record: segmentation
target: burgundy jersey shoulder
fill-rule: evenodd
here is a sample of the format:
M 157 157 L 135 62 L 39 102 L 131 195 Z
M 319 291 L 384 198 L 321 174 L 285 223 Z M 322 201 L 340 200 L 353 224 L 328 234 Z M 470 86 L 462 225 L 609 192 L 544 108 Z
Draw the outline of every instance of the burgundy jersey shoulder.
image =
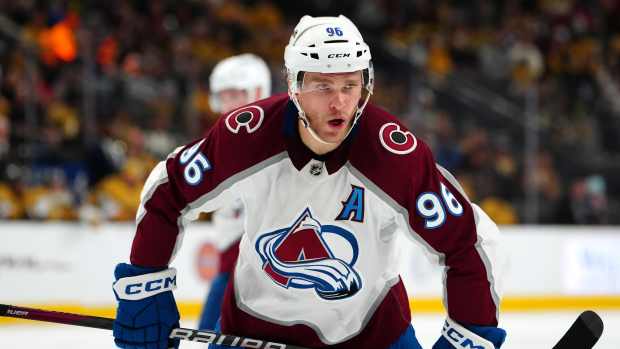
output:
M 241 139 L 251 139 L 260 134 L 280 132 L 283 118 L 283 111 L 289 100 L 288 94 L 283 93 L 253 102 L 223 114 L 212 129 L 220 129 L 228 132 L 220 132 L 222 137 L 229 138 L 242 135 Z
M 350 161 L 351 165 L 359 171 L 393 199 L 402 204 L 408 200 L 406 188 L 411 188 L 414 181 L 421 176 L 424 176 L 435 169 L 429 167 L 435 165 L 430 149 L 426 143 L 415 136 L 413 132 L 409 130 L 393 115 L 373 104 L 369 104 L 360 119 L 355 141 L 351 150 Z
M 283 132 L 284 110 L 288 101 L 288 95 L 281 94 L 243 106 L 221 116 L 215 125 L 210 129 L 205 138 L 189 144 L 180 150 L 174 159 L 168 159 L 168 173 L 180 172 L 185 176 L 187 170 L 191 175 L 193 170 L 187 168 L 193 163 L 185 158 L 190 158 L 192 154 L 199 153 L 204 156 L 206 165 L 203 165 L 208 173 L 193 183 L 183 183 L 179 185 L 189 202 L 211 191 L 225 181 L 230 184 L 236 181 L 237 175 L 285 151 L 285 144 Z
M 283 134 L 284 111 L 289 100 L 288 94 L 280 94 L 254 102 L 222 115 L 216 124 L 208 134 L 206 138 L 214 138 L 214 144 L 217 148 L 217 157 L 224 161 L 231 158 L 241 167 L 247 168 L 285 150 L 285 146 Z

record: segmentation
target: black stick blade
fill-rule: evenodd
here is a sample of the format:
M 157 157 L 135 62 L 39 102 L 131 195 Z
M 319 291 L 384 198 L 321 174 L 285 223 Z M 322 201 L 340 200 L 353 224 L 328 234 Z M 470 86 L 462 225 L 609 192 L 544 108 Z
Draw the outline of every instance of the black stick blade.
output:
M 560 340 L 552 349 L 592 349 L 602 334 L 604 326 L 602 321 L 598 314 L 590 310 L 582 312 L 579 316 Z

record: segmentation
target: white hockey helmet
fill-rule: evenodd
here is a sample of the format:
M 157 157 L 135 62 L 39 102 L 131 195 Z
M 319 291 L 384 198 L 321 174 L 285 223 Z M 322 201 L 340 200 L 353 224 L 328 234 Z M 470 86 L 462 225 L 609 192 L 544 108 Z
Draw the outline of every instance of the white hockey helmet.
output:
M 307 118 L 299 103 L 296 94 L 300 92 L 303 82 L 303 72 L 331 73 L 362 72 L 364 93 L 357 108 L 351 130 L 356 123 L 363 111 L 373 90 L 374 82 L 374 74 L 369 46 L 364 42 L 361 34 L 353 22 L 343 15 L 336 17 L 313 17 L 306 15 L 300 19 L 294 30 L 289 42 L 285 49 L 284 57 L 289 85 L 289 96 L 296 106 L 304 125 L 316 139 L 323 143 L 328 143 L 319 138 L 310 126 Z
M 271 92 L 271 76 L 270 71 L 266 63 L 259 57 L 253 54 L 242 54 L 224 59 L 216 64 L 209 78 L 210 96 L 209 100 L 212 111 L 221 112 L 221 104 L 218 97 L 219 92 L 229 89 L 236 89 L 246 91 L 248 98 L 248 103 L 270 96 Z

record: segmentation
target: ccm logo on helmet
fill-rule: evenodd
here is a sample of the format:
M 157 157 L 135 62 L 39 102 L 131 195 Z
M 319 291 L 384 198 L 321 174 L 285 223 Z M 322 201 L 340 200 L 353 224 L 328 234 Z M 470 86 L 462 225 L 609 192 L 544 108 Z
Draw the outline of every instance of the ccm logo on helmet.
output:
M 264 118 L 264 110 L 258 106 L 252 105 L 235 110 L 226 116 L 225 123 L 229 131 L 237 135 L 241 129 L 245 129 L 247 133 L 254 133 L 261 125 Z
M 403 131 L 397 123 L 386 123 L 381 128 L 379 132 L 379 136 L 381 143 L 385 149 L 395 154 L 403 155 L 411 153 L 417 146 L 417 139 L 408 131 Z
M 342 53 L 338 54 L 330 54 L 329 53 L 328 58 L 342 58 L 351 57 L 351 54 L 349 53 Z

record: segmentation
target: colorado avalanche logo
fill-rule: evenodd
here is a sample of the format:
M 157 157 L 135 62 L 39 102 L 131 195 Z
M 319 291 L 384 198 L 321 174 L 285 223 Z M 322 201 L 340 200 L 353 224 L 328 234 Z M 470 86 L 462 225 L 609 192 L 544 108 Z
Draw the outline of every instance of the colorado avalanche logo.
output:
M 342 228 L 332 225 L 322 225 L 315 219 L 307 207 L 290 227 L 264 234 L 258 238 L 255 247 L 263 262 L 262 268 L 272 279 L 275 283 L 285 288 L 293 287 L 302 289 L 313 288 L 319 297 L 328 300 L 335 300 L 352 296 L 362 288 L 362 281 L 357 271 L 353 268 L 358 257 L 358 244 L 352 233 Z M 338 255 L 332 252 L 338 250 Z
M 264 110 L 258 106 L 253 105 L 238 109 L 232 112 L 226 116 L 225 121 L 227 128 L 233 133 L 238 134 L 241 128 L 245 128 L 248 133 L 252 133 L 256 131 L 261 125 L 263 121 L 264 117 Z
M 386 123 L 381 128 L 379 132 L 380 141 L 384 148 L 393 153 L 403 155 L 410 153 L 417 147 L 417 140 L 411 132 L 402 130 L 398 124 L 394 123 Z

